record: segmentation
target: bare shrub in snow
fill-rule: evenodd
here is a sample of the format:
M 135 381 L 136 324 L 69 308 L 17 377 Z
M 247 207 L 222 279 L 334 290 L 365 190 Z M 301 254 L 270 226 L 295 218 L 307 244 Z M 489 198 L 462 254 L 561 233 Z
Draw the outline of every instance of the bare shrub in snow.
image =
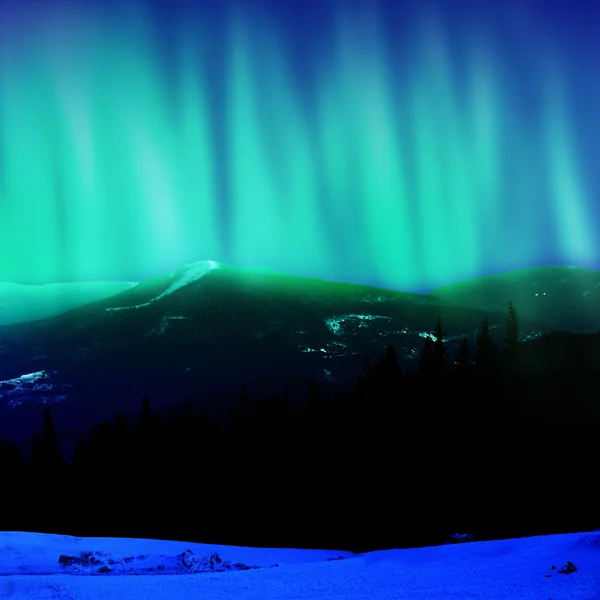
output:
M 189 549 L 182 553 L 181 558 L 181 564 L 185 569 L 190 569 L 197 565 L 199 561 L 198 557 Z
M 567 563 L 557 571 L 562 574 L 570 574 L 575 572 L 579 570 L 578 569 L 575 564 L 570 561 L 567 561 Z
M 91 552 L 82 552 L 79 556 L 65 555 L 60 555 L 58 563 L 65 567 L 69 567 L 73 566 L 80 567 L 84 567 L 97 566 L 102 564 L 101 560 Z
M 162 572 L 186 574 L 256 569 L 260 567 L 238 562 L 234 564 L 230 561 L 225 561 L 215 552 L 209 555 L 200 556 L 188 549 L 180 554 L 172 556 L 160 555 L 160 561 L 158 565 L 148 564 L 149 556 L 144 555 L 124 557 L 110 556 L 102 552 L 83 552 L 76 556 L 64 554 L 59 556 L 58 561 L 67 572 L 79 574 L 115 575 L 122 574 L 134 574 Z

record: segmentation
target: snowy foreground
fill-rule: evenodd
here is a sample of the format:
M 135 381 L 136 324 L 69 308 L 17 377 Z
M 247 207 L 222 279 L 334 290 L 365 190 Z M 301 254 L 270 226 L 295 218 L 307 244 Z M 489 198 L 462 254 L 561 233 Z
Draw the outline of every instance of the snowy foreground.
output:
M 600 599 L 600 531 L 411 549 L 379 551 L 360 555 L 336 551 L 250 548 L 149 540 L 73 537 L 13 532 L 0 533 L 0 598 L 72 600 L 132 599 L 207 599 L 266 600 L 270 599 L 369 600 L 423 600 L 468 599 L 519 600 Z M 570 573 L 559 572 L 570 561 L 578 569 Z

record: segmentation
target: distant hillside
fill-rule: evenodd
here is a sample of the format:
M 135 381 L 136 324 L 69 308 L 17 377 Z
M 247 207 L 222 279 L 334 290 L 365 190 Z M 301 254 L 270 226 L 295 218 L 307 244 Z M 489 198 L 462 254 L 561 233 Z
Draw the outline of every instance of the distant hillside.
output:
M 429 297 L 452 304 L 488 312 L 505 311 L 510 300 L 515 304 L 522 318 L 544 323 L 550 328 L 577 333 L 592 333 L 600 330 L 600 271 L 564 266 L 551 266 L 549 267 L 535 267 L 488 276 L 439 287 L 430 292 Z
M 28 285 L 5 282 L 0 282 L 0 325 L 12 324 L 44 319 L 58 315 L 70 310 L 120 293 L 132 287 L 135 283 L 118 281 L 98 281 L 100 282 L 58 283 L 42 285 Z
M 211 261 L 201 261 L 144 282 L 121 293 L 46 320 L 0 327 L 0 404 L 24 415 L 28 405 L 58 401 L 57 418 L 63 413 L 74 424 L 103 415 L 112 416 L 118 411 L 138 410 L 141 395 L 148 392 L 156 404 L 168 404 L 185 398 L 214 396 L 259 384 L 265 392 L 282 393 L 285 381 L 302 381 L 312 373 L 320 381 L 354 382 L 367 352 L 377 357 L 387 344 L 394 343 L 401 363 L 414 366 L 425 337 L 431 335 L 438 315 L 442 317 L 450 351 L 454 351 L 462 334 L 473 338 L 485 315 L 481 311 L 443 303 L 427 296 L 228 267 Z M 522 340 L 538 336 L 545 331 L 544 325 L 522 318 Z M 500 339 L 504 332 L 505 310 L 488 314 L 493 334 Z

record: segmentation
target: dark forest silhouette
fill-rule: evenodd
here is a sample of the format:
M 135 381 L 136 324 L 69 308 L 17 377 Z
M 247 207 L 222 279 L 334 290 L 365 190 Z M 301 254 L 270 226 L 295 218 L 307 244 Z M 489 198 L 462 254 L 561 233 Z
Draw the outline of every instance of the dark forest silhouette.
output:
M 318 384 L 312 375 L 306 383 L 306 404 L 295 407 L 287 393 L 271 398 L 254 398 L 244 389 L 234 410 L 198 413 L 192 403 L 166 417 L 153 411 L 149 398 L 143 399 L 139 418 L 134 421 L 121 414 L 94 427 L 67 462 L 61 453 L 50 409 L 46 407 L 42 426 L 32 437 L 30 454 L 25 461 L 16 443 L 0 442 L 1 497 L 0 530 L 18 530 L 98 536 L 161 538 L 236 545 L 339 548 L 360 551 L 382 548 L 441 544 L 448 533 L 469 532 L 481 540 L 575 531 L 597 522 L 597 501 L 592 490 L 600 451 L 598 398 L 586 393 L 597 373 L 583 367 L 577 355 L 558 369 L 528 369 L 520 353 L 517 310 L 510 303 L 503 346 L 493 341 L 485 319 L 473 344 L 463 337 L 457 358 L 450 360 L 445 346 L 443 324 L 439 318 L 430 337 L 425 337 L 416 370 L 401 370 L 394 347 L 389 345 L 375 361 L 367 356 L 352 392 Z

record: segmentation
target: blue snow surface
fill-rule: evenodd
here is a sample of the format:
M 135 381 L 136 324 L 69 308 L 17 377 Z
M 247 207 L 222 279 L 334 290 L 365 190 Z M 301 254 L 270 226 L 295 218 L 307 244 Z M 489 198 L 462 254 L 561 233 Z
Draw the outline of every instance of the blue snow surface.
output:
M 340 551 L 255 548 L 198 544 L 185 542 L 136 539 L 86 538 L 19 532 L 0 532 L 0 598 L 30 600 L 137 599 L 158 600 L 186 598 L 253 600 L 384 600 L 476 600 L 545 600 L 550 599 L 591 600 L 600 598 L 600 531 L 587 532 L 382 551 L 358 554 Z M 573 572 L 560 572 L 569 562 L 576 568 Z

